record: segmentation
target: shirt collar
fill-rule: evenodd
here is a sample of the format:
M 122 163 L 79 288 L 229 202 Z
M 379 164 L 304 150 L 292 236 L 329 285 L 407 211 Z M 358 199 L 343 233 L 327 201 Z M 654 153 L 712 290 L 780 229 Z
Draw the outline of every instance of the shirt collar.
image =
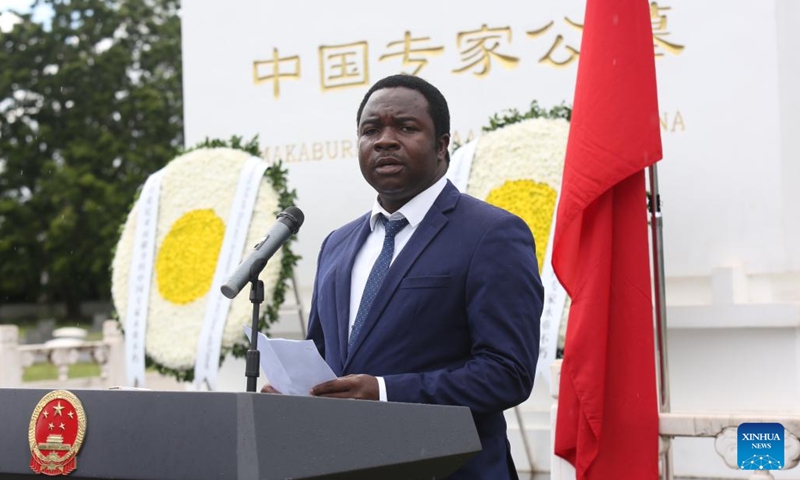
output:
M 438 196 L 444 189 L 447 183 L 447 176 L 442 176 L 439 180 L 410 200 L 393 214 L 389 214 L 380 204 L 377 198 L 374 202 L 370 218 L 370 229 L 374 230 L 379 215 L 382 214 L 389 220 L 397 220 L 401 218 L 406 218 L 413 229 L 423 220 Z

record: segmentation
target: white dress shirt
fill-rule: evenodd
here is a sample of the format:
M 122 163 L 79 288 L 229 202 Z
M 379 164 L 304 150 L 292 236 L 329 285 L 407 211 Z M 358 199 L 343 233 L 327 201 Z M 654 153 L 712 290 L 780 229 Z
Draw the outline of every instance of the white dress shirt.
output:
M 392 263 L 405 246 L 446 185 L 447 180 L 444 176 L 435 183 L 409 201 L 394 213 L 390 214 L 382 207 L 376 197 L 369 222 L 371 231 L 362 247 L 356 255 L 351 276 L 350 310 L 348 336 L 352 331 L 365 287 L 372 268 L 382 249 L 385 235 L 385 229 L 382 222 L 378 222 L 378 217 L 381 213 L 390 221 L 406 218 L 410 223 L 396 234 Z M 386 401 L 387 397 L 384 379 L 378 376 L 380 401 Z

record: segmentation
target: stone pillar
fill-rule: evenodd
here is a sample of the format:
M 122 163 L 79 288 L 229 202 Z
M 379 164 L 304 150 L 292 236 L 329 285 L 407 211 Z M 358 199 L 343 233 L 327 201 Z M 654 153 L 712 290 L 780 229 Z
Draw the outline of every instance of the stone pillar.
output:
M 0 387 L 9 388 L 15 388 L 21 386 L 22 380 L 22 366 L 18 347 L 19 341 L 19 331 L 17 325 L 0 325 Z
M 126 386 L 126 381 L 125 348 L 124 339 L 119 324 L 116 320 L 106 320 L 103 324 L 103 341 L 108 347 L 108 356 L 106 385 L 111 386 Z

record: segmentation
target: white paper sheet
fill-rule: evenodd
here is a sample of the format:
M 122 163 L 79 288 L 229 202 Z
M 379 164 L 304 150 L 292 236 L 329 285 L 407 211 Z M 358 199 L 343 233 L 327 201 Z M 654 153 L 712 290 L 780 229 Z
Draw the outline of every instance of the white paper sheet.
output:
M 257 349 L 260 353 L 260 364 L 262 371 L 273 388 L 284 394 L 308 396 L 311 388 L 321 383 L 338 378 L 320 355 L 312 340 L 305 340 L 271 339 L 259 332 Z M 243 326 L 247 338 L 251 339 L 251 327 Z

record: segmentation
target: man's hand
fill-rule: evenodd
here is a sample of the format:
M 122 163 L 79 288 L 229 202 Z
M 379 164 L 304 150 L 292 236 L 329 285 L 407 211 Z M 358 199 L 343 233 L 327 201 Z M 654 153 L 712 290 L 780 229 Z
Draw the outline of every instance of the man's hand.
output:
M 373 376 L 362 374 L 357 375 L 350 375 L 326 382 L 315 386 L 311 391 L 311 395 L 315 396 L 337 398 L 349 398 L 371 400 L 379 400 L 379 393 L 378 380 Z
M 268 383 L 266 383 L 261 389 L 261 393 L 281 394 L 281 392 L 280 392 L 275 389 Z

